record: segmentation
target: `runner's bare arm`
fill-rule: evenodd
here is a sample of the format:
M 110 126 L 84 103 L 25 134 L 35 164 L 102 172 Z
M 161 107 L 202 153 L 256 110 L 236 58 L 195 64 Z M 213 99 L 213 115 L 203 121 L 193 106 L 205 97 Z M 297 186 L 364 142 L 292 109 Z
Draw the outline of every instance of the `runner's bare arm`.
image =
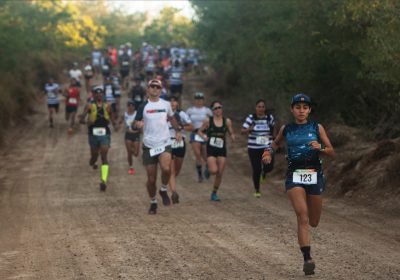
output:
M 272 159 L 272 153 L 278 149 L 279 147 L 279 146 L 283 140 L 284 139 L 283 132 L 285 126 L 282 126 L 279 131 L 277 136 L 276 137 L 272 142 L 270 148 L 265 149 L 265 150 L 262 157 L 262 161 L 266 163 L 270 163 Z
M 175 129 L 176 133 L 176 137 L 177 141 L 181 141 L 182 139 L 181 129 L 177 120 L 174 115 L 172 116 L 168 116 L 168 120 L 169 120 L 173 128 Z
M 209 118 L 208 118 L 206 119 L 205 119 L 201 127 L 198 129 L 197 134 L 206 141 L 208 141 L 208 138 L 206 134 L 204 134 L 204 132 L 209 126 Z
M 230 137 L 231 137 L 232 141 L 235 141 L 236 138 L 234 132 L 232 124 L 232 122 L 228 117 L 226 120 L 226 123 Z
M 335 154 L 335 152 L 331 143 L 323 126 L 319 124 L 319 126 L 318 124 L 320 137 L 322 143 L 318 143 L 317 141 L 313 141 L 310 143 L 314 149 L 318 150 L 321 154 L 325 154 L 325 155 L 333 157 Z
M 241 133 L 244 134 L 250 134 L 254 127 L 254 124 L 253 124 L 247 128 L 243 128 L 242 126 L 241 130 Z
M 90 110 L 91 108 L 91 104 L 87 104 L 89 105 L 85 106 L 84 111 L 79 115 L 78 116 L 79 121 L 82 125 L 83 124 L 85 123 L 84 119 Z
M 192 123 L 190 123 L 183 125 L 183 126 L 186 131 L 190 131 L 189 132 L 194 130 L 194 128 Z

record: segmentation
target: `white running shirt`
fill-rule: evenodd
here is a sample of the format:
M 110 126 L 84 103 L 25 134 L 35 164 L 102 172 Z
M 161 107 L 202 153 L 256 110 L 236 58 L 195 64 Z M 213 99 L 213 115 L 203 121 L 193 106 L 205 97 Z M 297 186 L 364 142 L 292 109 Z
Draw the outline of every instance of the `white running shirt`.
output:
M 78 80 L 76 81 L 80 81 L 80 79 L 82 75 L 82 73 L 80 69 L 71 69 L 69 72 L 70 78 L 73 79 L 71 78 Z
M 200 108 L 193 106 L 186 111 L 186 113 L 192 121 L 194 129 L 199 129 L 202 125 L 203 121 L 207 118 L 212 116 L 213 115 L 211 110 L 209 108 L 204 106 Z
M 144 120 L 143 137 L 143 144 L 148 148 L 154 148 L 163 147 L 171 145 L 170 135 L 167 118 L 174 115 L 169 102 L 162 99 L 157 100 L 159 101 L 153 102 L 149 100 L 145 102 L 143 106 L 139 108 L 138 112 L 135 119 L 137 121 Z

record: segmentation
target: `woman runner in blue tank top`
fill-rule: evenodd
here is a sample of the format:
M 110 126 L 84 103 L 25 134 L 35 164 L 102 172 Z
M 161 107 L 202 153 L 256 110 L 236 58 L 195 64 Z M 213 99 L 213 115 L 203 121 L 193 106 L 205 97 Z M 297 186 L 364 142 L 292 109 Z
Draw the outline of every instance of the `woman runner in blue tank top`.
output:
M 311 109 L 311 99 L 307 95 L 301 94 L 297 94 L 292 98 L 291 107 L 291 111 L 295 119 L 294 123 L 282 126 L 276 138 L 272 143 L 270 149 L 266 149 L 263 156 L 263 161 L 267 163 L 271 161 L 271 154 L 277 149 L 284 139 L 286 140 L 288 152 L 288 168 L 285 185 L 287 193 L 297 216 L 298 232 L 298 240 L 304 260 L 303 270 L 306 275 L 314 274 L 315 264 L 310 255 L 310 240 L 309 225 L 312 227 L 317 227 L 320 219 L 322 207 L 322 193 L 324 190 L 324 179 L 321 162 L 319 158 L 321 154 L 329 156 L 334 156 L 334 150 L 323 126 L 315 122 L 308 119 Z

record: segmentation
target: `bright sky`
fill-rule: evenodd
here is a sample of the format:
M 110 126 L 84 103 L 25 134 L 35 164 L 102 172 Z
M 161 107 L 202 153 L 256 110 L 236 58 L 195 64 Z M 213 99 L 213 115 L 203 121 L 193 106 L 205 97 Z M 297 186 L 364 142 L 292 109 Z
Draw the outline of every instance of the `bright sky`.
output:
M 111 7 L 121 7 L 125 11 L 129 13 L 140 12 L 148 12 L 154 16 L 158 14 L 160 10 L 161 10 L 165 7 L 172 7 L 180 9 L 182 15 L 187 17 L 192 18 L 194 14 L 194 11 L 190 4 L 187 0 L 163 1 L 154 1 L 150 0 L 146 1 L 124 0 L 126 1 L 118 0 L 107 0 Z

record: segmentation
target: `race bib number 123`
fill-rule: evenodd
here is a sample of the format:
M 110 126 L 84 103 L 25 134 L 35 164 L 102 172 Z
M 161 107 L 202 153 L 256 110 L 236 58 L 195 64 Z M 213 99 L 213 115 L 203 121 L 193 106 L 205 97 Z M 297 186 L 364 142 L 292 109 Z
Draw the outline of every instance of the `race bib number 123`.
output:
M 298 169 L 293 172 L 293 182 L 296 183 L 308 185 L 315 184 L 317 184 L 317 172 L 313 170 L 307 169 Z

